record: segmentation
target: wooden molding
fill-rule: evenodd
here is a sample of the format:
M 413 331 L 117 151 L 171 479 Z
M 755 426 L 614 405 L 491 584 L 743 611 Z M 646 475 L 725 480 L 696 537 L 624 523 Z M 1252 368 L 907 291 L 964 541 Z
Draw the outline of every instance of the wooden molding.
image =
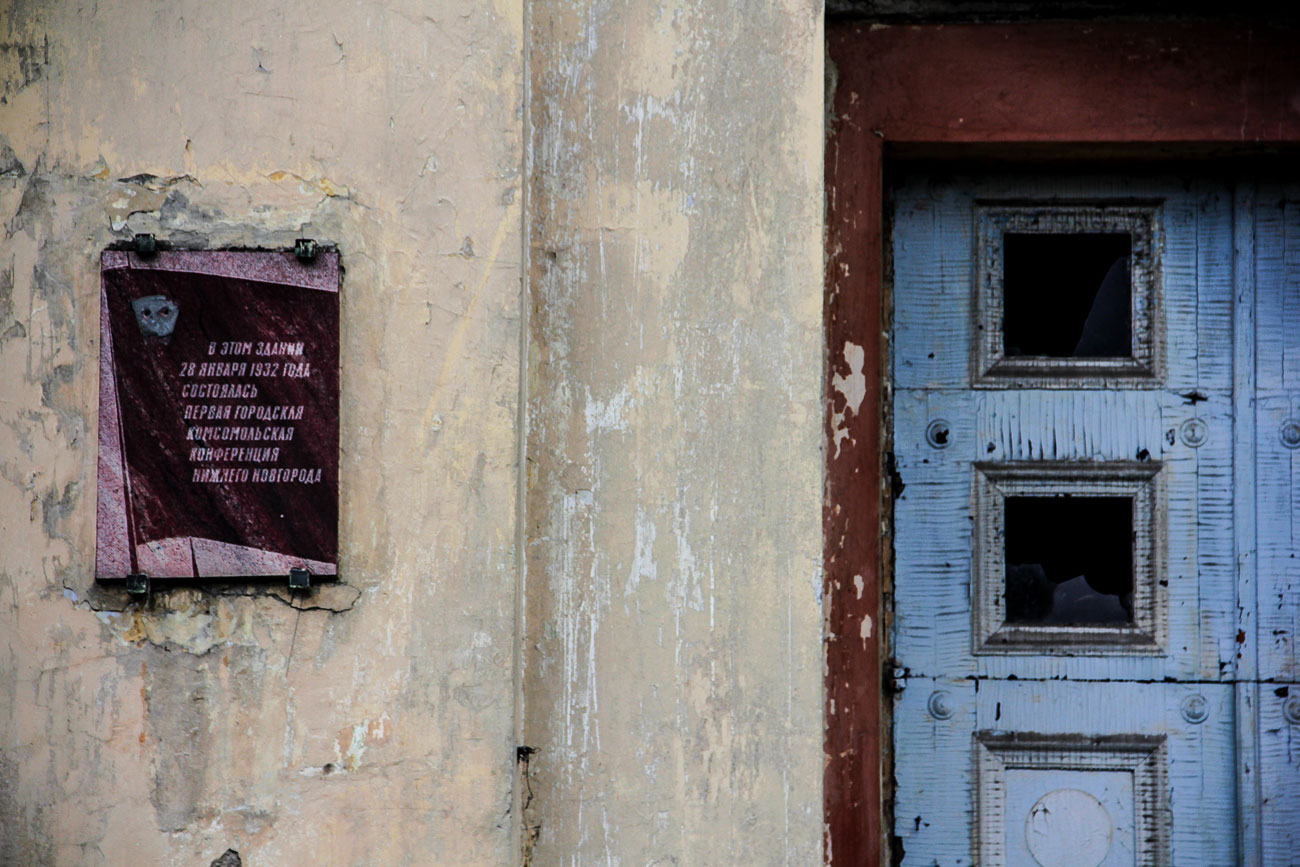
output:
M 1293 58 L 1300 29 L 1233 22 L 1091 22 L 901 26 L 833 25 L 828 29 L 828 61 L 837 73 L 826 152 L 827 226 L 825 321 L 827 348 L 827 480 L 824 507 L 824 589 L 826 596 L 825 838 L 827 863 L 857 867 L 888 863 L 882 756 L 891 741 L 884 724 L 883 563 L 888 522 L 884 428 L 888 289 L 885 280 L 884 180 L 888 160 L 899 157 L 1056 160 L 1247 156 L 1284 151 L 1300 142 L 1300 67 Z

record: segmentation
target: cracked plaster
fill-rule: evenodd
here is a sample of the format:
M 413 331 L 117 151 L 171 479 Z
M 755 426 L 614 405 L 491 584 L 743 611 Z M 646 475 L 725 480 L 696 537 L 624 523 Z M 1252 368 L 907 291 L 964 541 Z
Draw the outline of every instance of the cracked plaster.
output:
M 279 2 L 182 0 L 153 9 L 119 0 L 85 4 L 13 0 L 0 42 L 0 546 L 0 863 L 210 865 L 234 850 L 243 864 L 819 863 L 821 859 L 822 39 L 820 3 L 788 0 L 742 14 L 721 0 L 516 0 L 329 4 L 311 15 Z M 183 248 L 282 247 L 303 236 L 338 245 L 342 256 L 342 584 L 297 598 L 278 588 L 208 587 L 162 591 L 142 605 L 92 583 L 98 252 L 141 231 Z M 516 634 L 517 479 L 527 479 L 525 634 Z M 528 395 L 527 473 L 519 473 L 519 395 Z M 521 279 L 533 305 L 520 314 Z
M 0 27 L 0 499 L 0 864 L 209 864 L 234 849 L 245 864 L 503 864 L 517 852 L 508 814 L 513 766 L 512 652 L 518 305 L 521 7 L 513 2 L 335 4 L 322 15 L 300 15 L 281 4 L 180 2 L 148 9 L 119 0 L 87 5 L 15 0 Z M 299 236 L 339 245 L 343 260 L 342 580 L 293 597 L 283 587 L 213 585 L 156 591 L 145 603 L 93 582 L 99 252 L 139 231 L 181 248 L 287 247 Z

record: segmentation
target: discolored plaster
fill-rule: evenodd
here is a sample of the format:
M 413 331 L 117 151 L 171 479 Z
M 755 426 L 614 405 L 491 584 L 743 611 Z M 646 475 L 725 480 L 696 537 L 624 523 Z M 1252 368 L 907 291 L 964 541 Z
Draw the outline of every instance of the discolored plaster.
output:
M 733 3 L 644 0 L 615 4 L 555 1 L 533 4 L 531 232 L 525 730 L 530 788 L 525 855 L 535 863 L 821 863 L 821 460 L 823 343 L 821 336 L 821 4 L 795 0 L 737 11 Z
M 0 602 L 0 863 L 77 864 L 251 864 L 814 863 L 821 862 L 822 38 L 820 3 L 788 0 L 742 14 L 722 0 L 532 0 L 326 3 L 311 14 L 279 2 L 73 3 L 14 0 L 0 40 Z M 286 247 L 300 236 L 338 245 L 342 258 L 341 581 L 298 596 L 268 584 L 163 590 L 140 602 L 93 582 L 99 251 L 138 232 L 179 248 Z
M 337 3 L 310 17 L 276 4 L 179 2 L 149 10 L 123 0 L 81 5 L 28 0 L 9 4 L 0 34 L 0 472 L 0 864 L 211 864 L 232 849 L 245 864 L 503 864 L 517 852 L 510 819 L 514 737 L 512 671 L 519 298 L 522 10 L 518 3 Z M 343 260 L 342 581 L 301 596 L 265 584 L 158 590 L 144 603 L 93 582 L 99 252 L 140 231 L 178 248 L 289 247 L 298 236 L 338 245 Z

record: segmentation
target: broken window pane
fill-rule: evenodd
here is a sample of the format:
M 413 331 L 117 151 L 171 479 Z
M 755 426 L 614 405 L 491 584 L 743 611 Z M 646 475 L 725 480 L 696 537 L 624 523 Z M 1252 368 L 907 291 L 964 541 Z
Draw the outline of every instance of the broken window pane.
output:
M 1128 233 L 1005 233 L 1003 240 L 1003 346 L 1005 356 L 1100 358 L 1132 358 L 1131 312 L 1132 308 L 1129 261 L 1133 241 Z
M 1005 498 L 1006 622 L 1029 624 L 1127 624 L 1133 621 L 1133 497 L 1059 496 L 1014 496 Z

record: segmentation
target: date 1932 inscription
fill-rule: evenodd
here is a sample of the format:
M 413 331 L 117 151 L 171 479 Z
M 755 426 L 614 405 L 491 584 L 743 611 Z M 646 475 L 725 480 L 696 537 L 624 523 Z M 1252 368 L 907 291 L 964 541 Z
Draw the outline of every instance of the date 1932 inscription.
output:
M 323 577 L 337 573 L 338 326 L 337 255 L 329 252 L 306 266 L 288 254 L 232 252 L 163 253 L 150 260 L 112 251 L 104 256 L 102 303 L 100 498 L 96 572 L 101 579 L 143 573 L 153 578 L 285 576 L 290 568 L 306 568 Z

